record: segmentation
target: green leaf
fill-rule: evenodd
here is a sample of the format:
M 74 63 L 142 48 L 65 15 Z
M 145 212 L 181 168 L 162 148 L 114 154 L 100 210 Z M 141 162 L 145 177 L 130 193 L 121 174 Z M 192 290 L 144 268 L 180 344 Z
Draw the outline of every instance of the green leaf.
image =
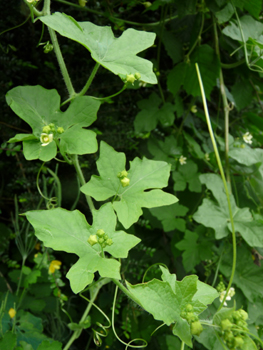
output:
M 234 99 L 235 105 L 238 111 L 248 106 L 251 102 L 253 98 L 254 92 L 253 87 L 245 80 L 242 81 L 238 80 L 234 85 L 231 90 L 231 93 Z
M 15 347 L 17 343 L 17 335 L 13 333 L 10 331 L 9 331 L 5 333 L 2 339 L 0 339 L 0 349 L 4 349 L 13 350 Z
M 34 350 L 31 344 L 28 344 L 28 343 L 24 341 L 20 341 L 19 343 L 20 345 L 18 349 L 21 350 Z
M 57 12 L 52 15 L 41 17 L 40 20 L 45 24 L 60 33 L 61 35 L 78 42 L 90 51 L 93 59 L 107 69 L 117 75 L 135 74 L 138 71 L 141 75 L 141 80 L 147 83 L 156 84 L 157 80 L 155 75 L 152 70 L 153 63 L 135 55 L 153 45 L 156 34 L 130 29 L 126 30 L 119 38 L 115 38 L 110 27 L 106 26 L 102 27 L 89 22 L 77 22 L 72 17 Z
M 44 341 L 38 346 L 37 350 L 61 350 L 62 348 L 62 343 L 61 343 L 57 341 L 49 342 L 51 341 Z
M 186 63 L 182 62 L 175 66 L 169 73 L 167 77 L 167 87 L 170 92 L 175 95 L 176 95 L 182 85 L 184 84 L 186 71 L 187 67 L 188 67 Z
M 124 153 L 118 153 L 111 147 L 104 142 L 101 142 L 100 157 L 97 162 L 97 166 L 100 176 L 93 175 L 91 179 L 88 183 L 81 187 L 82 192 L 93 197 L 98 201 L 102 201 L 116 195 L 119 201 L 113 201 L 113 207 L 117 214 L 119 220 L 125 228 L 130 227 L 133 223 L 137 221 L 142 212 L 141 207 L 150 208 L 173 204 L 179 200 L 176 197 L 170 194 L 164 192 L 158 189 L 167 186 L 170 173 L 170 165 L 164 162 L 159 162 L 143 158 L 143 160 L 136 158 L 130 162 L 130 169 L 127 174 L 130 181 L 128 187 L 122 187 L 120 180 L 117 175 L 125 169 L 126 162 Z M 144 191 L 153 188 L 153 190 L 145 192 Z
M 190 152 L 195 154 L 199 159 L 204 159 L 205 154 L 204 153 L 201 149 L 200 145 L 195 141 L 193 137 L 188 134 L 184 131 L 183 135 L 186 140 L 188 144 L 189 150 Z
M 102 229 L 113 242 L 112 246 L 107 246 L 104 250 L 108 252 L 117 258 L 123 258 L 127 257 L 128 251 L 141 240 L 132 235 L 128 235 L 123 231 L 115 231 L 116 221 L 116 217 L 112 208 L 111 204 L 106 204 L 97 211 L 93 211 L 93 226 L 88 224 L 83 214 L 76 210 L 71 212 L 58 208 L 46 211 L 32 211 L 26 213 L 27 218 L 34 228 L 36 232 L 36 236 L 44 242 L 45 246 L 55 249 L 77 254 L 79 258 L 78 262 L 72 266 L 67 275 L 74 293 L 78 293 L 93 281 L 95 271 L 98 271 L 102 277 L 106 277 L 120 279 L 119 269 L 121 264 L 113 259 L 107 259 L 100 256 L 101 249 L 98 243 L 92 247 L 87 241 L 90 235 L 96 234 L 97 230 Z
M 175 64 L 181 61 L 183 57 L 182 43 L 181 42 L 176 35 L 169 31 L 165 30 L 164 29 L 162 39 L 165 49 L 172 60 L 173 62 L 173 64 Z
M 201 96 L 201 93 L 197 76 L 196 72 L 195 63 L 198 63 L 201 75 L 203 82 L 205 93 L 207 98 L 210 99 L 210 95 L 213 89 L 216 85 L 217 78 L 219 77 L 219 71 L 220 65 L 217 56 L 214 51 L 210 46 L 206 45 L 202 45 L 197 48 L 191 56 L 191 61 L 187 67 L 185 76 L 184 81 L 184 88 L 187 93 L 194 96 Z
M 37 139 L 34 135 L 30 134 L 18 134 L 16 135 L 7 142 L 12 143 L 23 141 L 35 140 Z
M 260 0 L 246 0 L 244 6 L 244 7 L 250 14 L 256 18 L 258 18 L 260 13 L 262 9 L 262 1 Z
M 95 153 L 98 148 L 96 137 L 96 133 L 90 130 L 84 130 L 81 126 L 77 124 L 68 129 L 62 134 L 61 139 L 61 146 L 64 152 L 71 154 L 76 154 L 81 155 L 89 153 Z
M 198 234 L 195 233 L 188 230 L 186 230 L 185 233 L 184 239 L 175 245 L 177 249 L 181 250 L 185 250 L 184 251 L 182 255 L 183 259 L 183 265 L 186 271 L 187 272 L 192 271 L 196 265 L 200 263 L 200 259 L 199 254 L 197 241 L 198 239 Z
M 258 39 L 263 32 L 263 25 L 262 23 L 255 20 L 250 16 L 243 16 L 240 20 L 241 25 L 244 36 L 246 43 L 250 38 L 254 39 Z M 242 42 L 242 37 L 238 26 L 236 22 L 232 22 L 222 30 L 223 34 L 235 40 Z
M 17 342 L 21 344 L 21 340 L 27 344 L 31 345 L 34 350 L 36 350 L 39 345 L 42 341 L 47 339 L 47 338 L 43 333 L 42 319 L 33 315 L 32 313 L 26 312 L 22 310 L 19 310 L 16 316 L 18 321 L 19 321 L 18 325 L 17 334 Z
M 173 334 L 177 336 L 186 344 L 191 347 L 192 347 L 192 339 L 191 341 L 192 335 L 190 330 L 190 326 L 186 320 L 181 318 L 178 318 L 178 319 L 172 330 Z
M 206 300 L 207 294 L 212 292 L 213 288 L 208 290 L 201 286 L 199 292 L 199 296 L 194 297 L 198 290 L 197 283 L 198 277 L 194 275 L 185 277 L 181 282 L 176 280 L 176 276 L 171 274 L 162 267 L 160 267 L 163 273 L 162 276 L 163 281 L 155 279 L 146 283 L 134 285 L 127 283 L 128 290 L 140 301 L 140 303 L 145 310 L 151 313 L 156 320 L 160 320 L 169 325 L 176 322 L 176 326 L 173 329 L 173 333 L 179 336 L 187 345 L 192 346 L 191 340 L 190 331 L 185 322 L 180 316 L 186 305 L 190 303 L 193 307 L 194 313 L 199 314 L 205 310 L 206 306 L 198 299 Z M 210 300 L 215 300 L 212 296 Z M 202 292 L 204 292 L 204 297 L 202 296 Z
M 37 132 L 40 134 L 34 136 L 40 136 L 42 127 L 52 122 L 52 116 L 59 110 L 60 106 L 60 97 L 55 89 L 49 90 L 37 85 L 38 86 L 21 86 L 11 89 L 6 95 L 6 102 L 17 115 L 26 122 L 30 125 L 34 133 Z
M 219 24 L 221 24 L 229 21 L 234 13 L 234 8 L 230 2 L 228 3 L 227 3 L 225 7 L 219 11 L 215 13 L 215 15 Z
M 238 263 L 236 269 L 233 282 L 243 293 L 250 302 L 252 302 L 257 298 L 263 298 L 263 281 L 262 276 L 263 270 L 263 266 L 260 267 L 255 264 L 252 259 L 252 254 L 249 248 L 243 245 L 237 247 L 237 259 Z M 224 255 L 220 267 L 220 271 L 228 278 L 230 277 L 232 268 L 232 253 L 229 249 Z
M 260 221 L 254 220 L 256 221 L 238 222 L 235 221 L 235 230 L 240 233 L 244 240 L 252 247 L 256 247 L 263 248 L 263 234 L 262 236 L 263 229 L 263 225 L 262 221 Z M 232 225 L 228 224 L 229 230 L 231 230 L 231 226 Z
M 177 217 L 185 216 L 188 211 L 188 208 L 184 206 L 177 203 L 176 203 L 169 206 L 166 206 L 150 209 L 151 214 L 156 217 L 161 221 L 163 228 L 165 232 L 169 232 L 174 230 L 177 229 L 184 232 L 185 230 L 185 220 Z
M 179 166 L 178 170 L 174 171 L 172 177 L 175 183 L 174 184 L 174 191 L 182 191 L 186 189 L 187 184 L 188 182 L 190 192 L 197 192 L 197 193 L 201 192 L 201 183 L 199 179 L 198 167 L 197 166 L 192 160 L 187 160 L 187 163 Z
M 232 147 L 229 152 L 229 157 L 230 157 L 234 159 L 238 162 L 247 166 L 250 166 L 254 164 L 261 163 L 263 162 L 263 150 L 259 148 L 252 148 L 245 144 L 245 148 L 242 148 Z
M 11 142 L 23 141 L 23 149 L 26 160 L 39 159 L 43 161 L 48 161 L 55 157 L 57 153 L 56 139 L 61 141 L 64 151 L 71 154 L 80 154 L 93 153 L 97 151 L 97 144 L 94 132 L 82 129 L 82 127 L 89 127 L 96 119 L 96 115 L 100 105 L 99 101 L 87 96 L 82 96 L 74 99 L 73 101 L 65 112 L 60 112 L 60 97 L 56 90 L 47 90 L 40 86 L 20 86 L 9 91 L 6 96 L 7 102 L 16 114 L 30 125 L 33 130 L 33 135 L 23 134 L 19 134 L 8 141 Z M 54 138 L 52 142 L 45 146 L 41 145 L 40 138 L 43 131 L 43 127 L 53 123 L 56 128 L 61 127 L 66 131 L 60 135 L 56 131 L 51 132 Z
M 46 146 L 42 146 L 41 142 L 38 140 L 32 140 L 27 141 L 23 141 L 23 149 L 24 155 L 27 160 L 30 160 L 39 159 L 46 162 L 50 160 L 56 156 L 57 152 L 57 147 L 55 141 L 53 141 Z
M 135 131 L 137 133 L 149 132 L 156 128 L 158 121 L 165 127 L 171 126 L 174 122 L 175 117 L 174 112 L 176 107 L 170 103 L 164 103 L 160 109 L 158 107 L 161 101 L 155 93 L 152 93 L 148 100 L 143 100 L 138 103 L 138 106 L 143 109 L 136 115 L 134 123 Z
M 204 226 L 214 228 L 217 240 L 227 236 L 229 233 L 228 225 L 230 221 L 227 200 L 225 192 L 223 183 L 221 179 L 218 175 L 212 174 L 204 174 L 199 176 L 201 183 L 205 184 L 207 188 L 211 190 L 217 202 L 205 198 L 202 205 L 198 208 L 197 212 L 193 216 L 194 220 L 204 225 Z M 233 195 L 230 195 L 230 198 L 234 221 L 234 222 L 245 222 L 252 221 L 252 216 L 248 208 L 244 208 L 240 209 L 236 206 L 235 201 Z
M 196 340 L 200 343 L 203 344 L 206 349 L 211 350 L 223 350 L 223 348 L 221 344 L 216 335 L 214 328 L 210 327 L 205 327 L 203 331 Z

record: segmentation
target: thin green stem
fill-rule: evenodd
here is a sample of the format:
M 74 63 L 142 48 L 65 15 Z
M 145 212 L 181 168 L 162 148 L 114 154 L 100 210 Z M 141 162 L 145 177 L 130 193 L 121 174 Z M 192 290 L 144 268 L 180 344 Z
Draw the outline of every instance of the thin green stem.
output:
M 230 111 L 229 105 L 227 99 L 225 88 L 223 74 L 222 69 L 220 66 L 219 77 L 220 90 L 221 94 L 223 103 L 224 116 L 225 122 L 225 166 L 226 176 L 227 182 L 231 185 L 230 173 L 229 166 L 229 117 L 229 109 Z M 216 53 L 218 57 L 219 63 L 220 61 L 220 56 L 219 43 L 217 31 L 215 18 L 213 16 L 213 22 L 215 41 L 215 47 Z
M 61 52 L 60 48 L 55 31 L 49 27 L 48 28 L 48 29 L 53 47 L 61 70 L 62 75 L 68 91 L 70 97 L 74 96 L 76 94 L 71 81 L 63 56 Z M 50 0 L 46 0 L 44 1 L 43 12 L 42 10 L 43 15 L 50 15 Z
M 221 62 L 220 64 L 223 69 L 230 69 L 235 68 L 245 63 L 246 62 L 245 58 L 237 62 L 231 63 L 228 64 L 224 63 Z
M 227 199 L 229 213 L 232 233 L 233 249 L 233 257 L 232 270 L 228 286 L 224 297 L 219 307 L 218 312 L 223 306 L 226 298 L 233 281 L 234 276 L 236 267 L 236 239 L 234 223 L 232 210 L 229 191 L 225 176 L 220 157 L 216 142 L 213 131 L 211 123 L 208 109 L 206 101 L 205 93 L 199 69 L 197 62 L 195 65 L 196 67 L 199 83 L 201 91 L 204 109 L 207 123 L 210 136 L 213 146 L 217 162 L 219 168 L 225 191 Z
M 81 184 L 82 186 L 86 184 L 86 182 L 82 171 L 78 160 L 78 156 L 76 155 L 72 155 L 71 160 L 72 158 L 72 163 L 74 166 Z M 91 212 L 96 209 L 95 208 L 94 205 L 90 196 L 86 195 L 87 202 L 89 207 L 91 211 Z
M 105 280 L 98 281 L 93 288 L 93 292 L 91 292 L 91 298 L 89 303 L 80 320 L 80 323 L 84 321 L 89 313 L 92 306 L 101 288 L 104 284 L 108 283 L 109 280 L 107 279 L 103 279 Z M 73 342 L 79 337 L 82 331 L 82 329 L 74 331 L 71 337 L 63 349 L 64 350 L 68 350 Z
M 114 318 L 115 308 L 117 296 L 118 288 L 118 284 L 115 289 L 114 300 L 113 299 L 112 314 L 112 329 L 115 336 L 122 344 L 126 345 L 125 350 L 127 350 L 129 347 L 134 348 L 142 348 L 147 347 L 148 343 L 143 339 L 139 338 L 131 340 L 129 343 L 126 343 L 120 339 L 116 332 L 114 324 Z M 144 345 L 137 345 L 139 346 L 130 345 L 130 344 L 135 341 L 143 341 L 144 343 Z M 115 284 L 117 280 L 113 280 L 113 281 Z
M 122 284 L 121 282 L 115 279 L 111 279 L 126 295 L 141 307 L 143 308 L 143 307 L 138 299 L 123 285 Z
M 61 207 L 62 195 L 61 183 L 58 176 L 50 169 L 48 167 L 47 170 L 53 177 L 54 178 L 57 185 L 57 202 L 59 207 Z
M 78 96 L 82 96 L 86 93 L 92 82 L 100 66 L 100 65 L 97 61 L 96 63 L 89 78 L 87 82 L 83 88 L 77 95 Z
M 14 29 L 18 28 L 22 26 L 29 20 L 30 16 L 30 14 L 26 19 L 25 21 L 18 25 L 11 28 L 9 28 L 5 30 L 0 33 L 0 36 L 5 33 Z
M 201 35 L 203 31 L 204 23 L 204 12 L 202 12 L 202 16 L 200 29 L 197 37 L 194 43 L 189 51 L 186 55 L 186 59 L 189 59 L 190 56 L 193 51 L 197 45 L 201 40 Z
M 136 26 L 144 26 L 148 27 L 157 26 L 160 24 L 160 21 L 151 23 L 140 23 L 126 20 L 119 18 L 118 18 L 111 16 L 107 16 L 105 13 L 94 10 L 87 7 L 83 7 L 77 4 L 72 3 L 64 0 L 53 0 L 76 8 L 82 11 L 85 11 L 96 14 L 100 16 L 108 17 L 112 22 L 121 22 Z M 178 15 L 174 15 L 176 16 L 173 16 L 164 20 L 164 22 L 168 22 L 173 20 L 174 19 L 178 18 Z
M 182 341 L 181 345 L 181 349 L 179 350 L 184 350 L 185 343 Z

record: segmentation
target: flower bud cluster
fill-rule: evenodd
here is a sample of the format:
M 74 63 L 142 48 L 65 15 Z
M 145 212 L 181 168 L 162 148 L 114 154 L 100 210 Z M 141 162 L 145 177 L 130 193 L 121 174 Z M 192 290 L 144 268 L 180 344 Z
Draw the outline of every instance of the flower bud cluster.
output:
M 103 229 L 98 229 L 95 235 L 90 235 L 89 240 L 88 238 L 88 243 L 92 246 L 98 243 L 103 248 L 105 248 L 107 246 L 111 246 L 113 243 L 112 239 L 109 238 L 108 235 L 106 235 Z
M 128 82 L 132 84 L 132 86 L 135 80 L 140 80 L 141 76 L 142 75 L 138 72 L 134 73 L 136 74 L 127 74 L 126 77 L 125 82 L 128 83 Z
M 122 187 L 125 187 L 129 186 L 130 182 L 130 179 L 128 177 L 128 172 L 125 170 L 122 171 L 117 174 L 117 176 L 120 180 Z
M 246 320 L 248 319 L 248 314 L 242 309 L 240 309 L 233 312 L 230 317 L 221 321 L 221 335 L 225 343 L 228 347 L 230 350 L 239 349 L 243 347 L 245 333 L 248 329 Z M 243 330 L 244 332 L 241 331 Z
M 52 123 L 49 123 L 51 124 L 45 126 L 42 128 L 42 132 L 40 136 L 40 141 L 42 144 L 42 146 L 46 146 L 53 141 L 55 135 L 57 134 L 61 134 L 64 132 L 64 128 L 62 127 L 54 127 L 56 126 Z
M 181 313 L 181 317 L 187 320 L 187 321 L 190 325 L 192 335 L 196 335 L 198 336 L 202 333 L 203 329 L 198 317 L 193 311 L 193 307 L 191 304 L 187 304 L 184 309 Z

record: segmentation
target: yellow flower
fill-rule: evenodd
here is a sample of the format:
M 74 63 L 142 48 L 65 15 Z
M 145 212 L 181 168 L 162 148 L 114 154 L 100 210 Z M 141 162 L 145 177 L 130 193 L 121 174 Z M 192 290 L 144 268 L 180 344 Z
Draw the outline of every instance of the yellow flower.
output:
M 55 272 L 55 270 L 59 270 L 60 269 L 60 265 L 62 264 L 61 262 L 57 260 L 53 260 L 53 262 L 52 260 L 49 266 L 49 272 L 50 274 Z
M 46 146 L 53 141 L 53 134 L 42 133 L 40 137 L 40 141 L 42 144 L 42 146 Z
M 11 308 L 10 308 L 8 312 L 8 313 L 10 317 L 10 318 L 14 318 L 16 314 L 16 313 L 15 309 Z

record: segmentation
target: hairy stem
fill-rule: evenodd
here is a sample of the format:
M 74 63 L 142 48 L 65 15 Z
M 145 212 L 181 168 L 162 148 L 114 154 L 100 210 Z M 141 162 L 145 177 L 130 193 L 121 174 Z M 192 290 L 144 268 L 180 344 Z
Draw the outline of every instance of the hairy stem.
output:
M 76 155 L 72 155 L 71 160 L 72 158 L 72 163 L 74 166 L 81 184 L 82 186 L 86 184 L 86 182 L 82 171 L 78 160 L 78 156 Z M 94 205 L 90 196 L 86 195 L 85 194 L 87 202 L 91 212 L 96 209 L 95 208 Z

